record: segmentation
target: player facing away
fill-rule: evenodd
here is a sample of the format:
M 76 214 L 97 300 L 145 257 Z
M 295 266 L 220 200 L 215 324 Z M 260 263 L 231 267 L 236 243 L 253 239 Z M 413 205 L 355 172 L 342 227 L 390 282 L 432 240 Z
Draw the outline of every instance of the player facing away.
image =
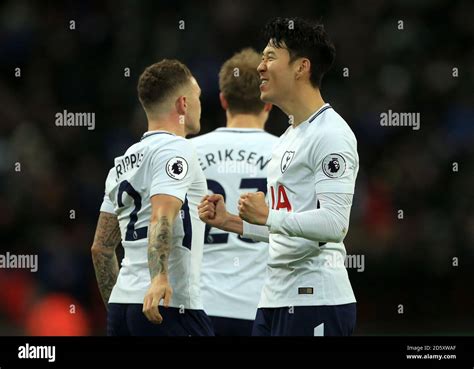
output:
M 220 103 L 226 114 L 226 127 L 219 128 L 209 133 L 192 139 L 197 151 L 201 166 L 205 174 L 210 192 L 222 195 L 227 202 L 230 212 L 237 212 L 237 204 L 240 194 L 250 191 L 260 191 L 267 193 L 267 169 L 271 156 L 271 149 L 277 138 L 263 130 L 272 105 L 261 102 L 259 88 L 260 80 L 257 69 L 261 57 L 255 50 L 248 48 L 237 53 L 224 63 L 219 73 Z M 208 232 L 205 239 L 201 279 L 201 288 L 205 312 L 212 318 L 215 336 L 250 336 L 263 284 L 268 256 L 268 244 L 246 239 L 238 235 L 207 227 Z
M 344 263 L 346 252 L 343 242 L 348 230 L 350 211 L 359 164 L 356 138 L 346 122 L 321 97 L 320 88 L 323 75 L 330 69 L 335 57 L 335 49 L 322 26 L 298 18 L 288 19 L 277 18 L 269 22 L 265 28 L 267 43 L 259 66 L 261 99 L 274 104 L 289 116 L 290 125 L 274 147 L 268 169 L 268 187 L 270 207 L 266 203 L 263 193 L 244 193 L 239 200 L 239 216 L 228 213 L 225 208 L 224 199 L 217 195 L 206 196 L 199 206 L 200 217 L 212 226 L 241 234 L 245 237 L 269 241 L 269 259 L 266 277 L 252 334 L 259 336 L 277 335 L 312 336 L 347 336 L 353 333 L 356 317 L 356 302 Z
M 92 249 L 93 260 L 100 292 L 108 309 L 107 335 L 166 336 L 213 335 L 211 321 L 203 311 L 199 283 L 205 225 L 198 219 L 197 206 L 200 200 L 207 192 L 206 182 L 193 147 L 184 137 L 200 131 L 200 88 L 188 68 L 178 61 L 165 59 L 145 69 L 138 81 L 138 96 L 148 118 L 148 129 L 139 142 L 131 146 L 123 155 L 116 158 L 114 167 L 110 171 L 106 180 L 105 192 Z M 125 250 L 120 271 L 114 250 L 121 241 Z

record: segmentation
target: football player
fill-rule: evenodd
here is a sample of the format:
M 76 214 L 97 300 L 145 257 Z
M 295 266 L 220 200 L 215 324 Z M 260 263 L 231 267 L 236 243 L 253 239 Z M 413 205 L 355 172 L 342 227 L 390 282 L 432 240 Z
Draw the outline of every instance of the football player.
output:
M 269 242 L 269 259 L 266 277 L 253 330 L 253 336 L 275 336 L 347 336 L 353 334 L 356 318 L 356 301 L 344 263 L 346 252 L 343 241 L 348 232 L 350 211 L 359 164 L 356 139 L 349 125 L 322 97 L 320 90 L 322 78 L 331 67 L 335 58 L 335 49 L 322 25 L 297 18 L 276 18 L 266 25 L 265 32 L 268 43 L 263 51 L 261 62 L 259 66 L 261 99 L 277 106 L 288 115 L 290 125 L 274 147 L 268 169 L 268 206 L 263 193 L 248 193 L 241 196 L 238 207 L 239 217 L 226 211 L 223 197 L 215 194 L 206 196 L 199 207 L 200 218 L 212 226 L 258 240 Z
M 202 168 L 207 179 L 209 190 L 213 193 L 223 195 L 231 212 L 237 212 L 237 203 L 240 195 L 249 191 L 261 191 L 266 193 L 267 185 L 267 170 L 271 155 L 271 149 L 277 138 L 263 130 L 272 105 L 260 100 L 260 79 L 256 68 L 260 62 L 260 55 L 254 50 L 249 48 L 236 53 L 222 65 L 219 73 L 220 103 L 226 114 L 226 127 L 221 127 L 207 134 L 191 139 L 196 148 Z M 212 320 L 216 336 L 250 336 L 263 283 L 268 255 L 268 244 L 259 242 L 217 229 L 211 228 L 206 236 L 204 248 L 201 283 L 203 300 L 205 310 Z
M 205 225 L 198 219 L 197 206 L 200 200 L 207 192 L 206 180 L 201 169 L 193 146 L 184 138 L 189 134 L 196 134 L 200 129 L 200 87 L 187 67 L 179 61 L 165 59 L 145 69 L 138 81 L 138 96 L 148 118 L 148 131 L 144 133 L 140 141 L 128 148 L 124 154 L 116 158 L 114 167 L 110 171 L 106 181 L 105 192 L 92 249 L 93 260 L 98 283 L 104 302 L 108 308 L 107 327 L 108 335 L 170 336 L 213 335 L 211 322 L 204 312 L 200 295 L 200 271 Z M 119 270 L 115 249 L 121 241 L 124 248 L 125 253 Z

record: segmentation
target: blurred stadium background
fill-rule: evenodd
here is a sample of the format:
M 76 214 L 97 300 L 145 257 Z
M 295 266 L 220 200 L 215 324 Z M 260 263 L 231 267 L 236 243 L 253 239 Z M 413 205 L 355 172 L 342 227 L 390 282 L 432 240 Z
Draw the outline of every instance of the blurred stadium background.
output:
M 449 334 L 474 335 L 474 195 L 474 49 L 474 1 L 417 0 L 287 1 L 84 1 L 7 1 L 0 4 L 0 253 L 39 254 L 39 271 L 0 269 L 0 335 L 100 335 L 105 333 L 105 311 L 96 286 L 90 250 L 107 172 L 115 157 L 138 139 L 147 126 L 136 97 L 136 81 L 144 67 L 164 57 L 177 58 L 188 64 L 202 87 L 202 133 L 225 124 L 225 116 L 219 107 L 217 75 L 221 63 L 239 49 L 250 45 L 261 51 L 264 45 L 257 35 L 265 22 L 273 16 L 303 16 L 313 19 L 321 18 L 337 48 L 337 63 L 323 82 L 322 95 L 349 122 L 358 139 L 361 163 L 349 234 L 345 242 L 349 254 L 365 255 L 365 271 L 348 270 L 358 301 L 357 335 Z M 421 128 L 418 132 L 408 127 L 380 127 L 380 113 L 388 110 L 421 113 Z M 96 128 L 91 131 L 84 127 L 56 127 L 54 115 L 66 109 L 72 112 L 95 112 Z M 266 129 L 279 136 L 287 126 L 287 118 L 275 108 Z M 178 21 L 185 20 L 185 30 L 178 29 Z M 16 67 L 21 68 L 21 78 L 14 77 Z M 397 28 L 399 19 L 404 21 L 404 31 Z M 75 20 L 76 30 L 69 30 L 70 21 Z M 21 172 L 14 171 L 16 162 L 21 163 Z M 124 77 L 124 68 L 130 68 L 130 77 Z M 343 68 L 349 68 L 349 77 L 343 77 Z M 459 68 L 459 77 L 453 77 L 453 68 Z M 404 219 L 398 219 L 398 210 L 404 210 Z M 70 210 L 75 210 L 75 219 L 70 219 Z M 453 163 L 458 163 L 459 171 L 453 171 Z M 453 266 L 455 256 L 460 265 Z

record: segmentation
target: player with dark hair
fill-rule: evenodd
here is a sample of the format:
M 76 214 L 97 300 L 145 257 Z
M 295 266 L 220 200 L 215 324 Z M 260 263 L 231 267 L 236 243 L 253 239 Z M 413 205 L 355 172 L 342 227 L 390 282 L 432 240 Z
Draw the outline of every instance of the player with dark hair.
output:
M 138 81 L 138 96 L 148 118 L 148 129 L 139 142 L 133 145 L 121 156 L 116 158 L 114 167 L 110 171 L 106 181 L 105 192 L 92 249 L 93 260 L 99 288 L 108 311 L 107 324 L 107 334 L 125 336 L 168 336 L 213 335 L 211 322 L 203 310 L 199 287 L 204 231 L 204 224 L 198 219 L 197 206 L 200 200 L 207 192 L 206 181 L 193 148 L 184 136 L 200 132 L 200 87 L 187 67 L 179 61 L 165 59 L 146 68 Z M 115 249 L 121 241 L 125 252 L 119 271 Z
M 268 189 L 270 203 L 268 207 L 263 192 L 242 194 L 239 201 L 239 217 L 226 211 L 223 197 L 216 195 L 205 196 L 199 207 L 200 218 L 211 226 L 269 243 L 269 257 L 266 276 L 252 335 L 346 336 L 352 334 L 356 318 L 356 302 L 344 263 L 346 252 L 343 242 L 348 230 L 350 212 L 359 163 L 356 138 L 347 123 L 322 99 L 320 88 L 323 76 L 331 67 L 335 58 L 335 50 L 322 25 L 297 18 L 276 18 L 265 26 L 266 44 L 258 70 L 260 77 L 260 96 L 263 101 L 277 106 L 288 115 L 290 126 L 274 146 L 268 170 Z

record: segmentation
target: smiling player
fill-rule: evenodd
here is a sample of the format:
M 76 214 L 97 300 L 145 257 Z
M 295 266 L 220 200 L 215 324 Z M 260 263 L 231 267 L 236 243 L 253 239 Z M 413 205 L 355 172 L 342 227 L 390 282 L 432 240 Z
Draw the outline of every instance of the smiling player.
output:
M 335 58 L 335 49 L 322 26 L 298 18 L 288 19 L 277 18 L 266 25 L 265 32 L 268 42 L 258 69 L 261 80 L 261 99 L 278 107 L 289 116 L 290 126 L 274 146 L 268 170 L 268 191 L 271 204 L 267 206 L 263 193 L 249 193 L 242 195 L 239 201 L 239 217 L 227 212 L 223 198 L 218 195 L 205 196 L 199 207 L 200 218 L 212 226 L 258 240 L 269 242 L 269 259 L 266 277 L 253 330 L 253 335 L 285 335 L 314 336 L 351 335 L 355 326 L 356 302 L 344 263 L 346 252 L 343 242 L 348 230 L 351 205 L 359 163 L 356 138 L 346 122 L 321 98 L 320 89 L 323 76 L 331 67 Z

